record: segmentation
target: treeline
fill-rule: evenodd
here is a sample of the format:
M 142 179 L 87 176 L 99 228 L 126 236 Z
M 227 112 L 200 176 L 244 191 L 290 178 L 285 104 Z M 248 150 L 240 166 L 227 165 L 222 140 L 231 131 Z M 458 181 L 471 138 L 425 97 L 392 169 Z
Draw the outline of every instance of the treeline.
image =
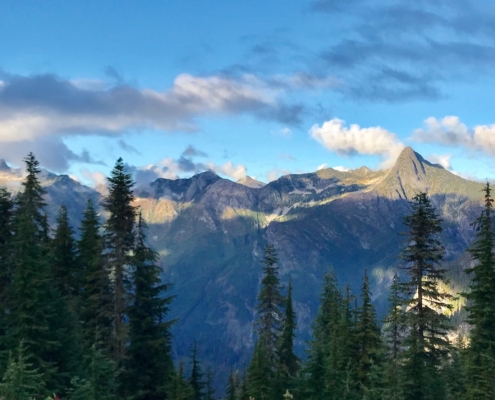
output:
M 107 217 L 102 225 L 95 205 L 88 201 L 77 236 L 70 226 L 66 206 L 61 206 L 54 231 L 49 227 L 45 210 L 44 190 L 39 181 L 40 166 L 32 153 L 25 159 L 27 174 L 19 193 L 14 197 L 5 189 L 0 189 L 0 377 L 0 399 L 7 400 L 43 399 L 57 397 L 78 400 L 147 399 L 178 399 L 192 391 L 182 374 L 175 370 L 172 357 L 170 328 L 173 322 L 166 319 L 172 297 L 167 294 L 170 285 L 161 283 L 158 255 L 146 245 L 146 224 L 133 203 L 132 178 L 125 170 L 122 160 L 118 160 L 108 180 L 109 193 L 101 205 Z
M 257 338 L 250 365 L 244 373 L 232 371 L 227 384 L 227 400 L 273 400 L 277 399 L 334 400 L 458 400 L 495 399 L 495 273 L 494 236 L 492 224 L 493 204 L 490 185 L 486 183 L 484 209 L 480 216 L 472 225 L 476 232 L 476 239 L 468 250 L 473 258 L 472 267 L 466 270 L 471 279 L 469 293 L 461 294 L 467 298 L 466 310 L 470 329 L 466 337 L 461 334 L 456 335 L 449 316 L 453 308 L 453 296 L 440 290 L 448 283 L 445 277 L 446 270 L 442 267 L 445 250 L 438 238 L 442 230 L 441 221 L 426 194 L 421 192 L 411 200 L 411 214 L 404 218 L 404 225 L 408 230 L 401 253 L 402 265 L 400 273 L 394 275 L 390 288 L 388 313 L 380 325 L 372 301 L 368 277 L 365 271 L 359 299 L 347 289 L 341 292 L 334 271 L 328 272 L 324 278 L 319 310 L 312 331 L 312 340 L 308 343 L 307 359 L 304 363 L 294 354 L 293 345 L 296 317 L 292 303 L 292 285 L 290 281 L 285 297 L 279 281 L 275 249 L 270 245 L 265 249 L 264 274 L 259 294 L 255 325 Z
M 168 293 L 170 285 L 161 283 L 157 254 L 146 245 L 146 225 L 137 208 L 133 206 L 133 181 L 120 158 L 108 178 L 109 194 L 101 203 L 106 219 L 101 222 L 95 205 L 88 201 L 77 236 L 70 226 L 66 207 L 61 207 L 55 228 L 49 228 L 43 197 L 45 192 L 38 178 L 39 164 L 31 153 L 25 160 L 27 173 L 20 192 L 14 197 L 6 189 L 0 189 L 0 391 L 1 400 L 26 400 L 58 397 L 73 400 L 213 400 L 213 370 L 201 368 L 196 343 L 192 349 L 190 364 L 173 364 L 171 327 L 173 323 L 167 316 L 172 298 Z M 278 276 L 276 249 L 271 245 L 266 246 L 254 325 L 256 341 L 250 364 L 245 371 L 232 370 L 226 384 L 226 400 L 348 399 L 352 400 L 495 399 L 495 264 L 491 188 L 486 184 L 484 210 L 473 224 L 477 238 L 469 249 L 473 262 L 467 272 L 471 278 L 466 310 L 470 329 L 468 337 L 448 338 L 453 330 L 448 316 L 453 296 L 440 290 L 446 282 L 443 264 L 445 250 L 438 237 L 442 230 L 441 222 L 426 194 L 420 193 L 411 201 L 411 214 L 403 219 L 408 231 L 401 254 L 403 270 L 394 276 L 390 289 L 388 314 L 384 320 L 378 322 L 366 271 L 359 296 L 340 289 L 334 271 L 329 271 L 324 278 L 319 308 L 304 362 L 294 353 L 296 317 L 292 299 L 292 281 L 284 288 Z

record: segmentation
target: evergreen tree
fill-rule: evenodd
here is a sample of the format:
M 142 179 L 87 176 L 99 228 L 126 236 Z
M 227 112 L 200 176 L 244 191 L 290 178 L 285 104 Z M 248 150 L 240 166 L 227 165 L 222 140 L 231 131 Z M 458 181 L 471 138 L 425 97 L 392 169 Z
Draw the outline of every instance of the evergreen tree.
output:
M 468 250 L 475 262 L 474 267 L 466 269 L 467 273 L 471 275 L 470 291 L 465 295 L 470 302 L 466 308 L 468 312 L 468 322 L 471 326 L 470 335 L 470 345 L 467 351 L 468 370 L 467 375 L 468 399 L 489 398 L 495 394 L 495 347 L 495 265 L 494 242 L 495 235 L 492 227 L 493 200 L 491 196 L 491 187 L 487 181 L 484 191 L 484 209 L 473 225 L 476 231 L 476 239 Z
M 22 340 L 18 346 L 14 355 L 10 353 L 7 369 L 0 384 L 0 400 L 30 400 L 36 398 L 40 398 L 45 393 L 45 383 L 43 379 L 43 374 L 38 371 L 29 360 L 26 348 Z
M 204 400 L 215 400 L 215 390 L 213 386 L 213 372 L 211 368 L 207 366 L 205 376 L 204 396 Z
M 174 371 L 168 383 L 167 387 L 170 399 L 175 400 L 192 400 L 193 396 L 193 391 L 187 381 L 184 377 L 184 364 L 181 362 L 177 371 Z
M 276 367 L 278 365 L 277 348 L 283 315 L 282 311 L 283 303 L 283 297 L 281 293 L 281 287 L 278 275 L 277 257 L 275 249 L 273 245 L 266 245 L 263 270 L 260 292 L 258 296 L 257 313 L 255 324 L 257 330 L 258 340 L 256 345 L 251 363 L 248 369 L 248 376 L 250 395 L 260 400 L 271 398 L 275 383 Z
M 13 228 L 12 224 L 13 214 L 13 201 L 9 192 L 5 188 L 0 188 L 0 355 L 8 349 L 8 344 L 6 341 L 9 305 L 9 292 L 12 281 L 12 250 Z M 0 362 L 0 375 L 3 375 L 4 368 L 7 360 Z
M 135 208 L 132 204 L 134 197 L 132 189 L 134 183 L 130 174 L 126 172 L 122 158 L 119 158 L 108 179 L 109 187 L 108 197 L 103 201 L 102 206 L 108 214 L 108 218 L 104 226 L 105 230 L 104 234 L 107 264 L 112 276 L 113 315 L 112 320 L 113 325 L 112 344 L 112 351 L 113 359 L 119 362 L 124 358 L 128 332 L 126 322 L 125 312 L 128 301 L 126 286 L 129 266 L 134 243 L 134 237 L 133 233 L 136 213 Z
M 102 352 L 95 343 L 91 347 L 88 354 L 85 358 L 86 365 L 85 378 L 74 378 L 71 383 L 71 389 L 69 395 L 69 400 L 116 400 L 117 383 L 116 378 L 117 373 L 115 363 L 106 356 Z
M 403 342 L 404 347 L 402 373 L 404 400 L 436 399 L 445 397 L 444 388 L 439 371 L 439 367 L 448 351 L 449 343 L 446 336 L 448 328 L 448 319 L 442 310 L 451 308 L 448 301 L 452 296 L 440 292 L 438 286 L 444 279 L 445 270 L 439 266 L 443 259 L 444 248 L 438 240 L 436 236 L 442 232 L 441 221 L 437 216 L 434 208 L 425 193 L 421 193 L 414 197 L 411 203 L 412 213 L 404 218 L 404 225 L 409 228 L 406 245 L 402 250 L 401 257 L 406 263 L 404 268 L 409 276 L 409 281 L 400 283 L 404 295 L 405 323 L 408 333 Z
M 400 296 L 400 290 L 401 290 L 399 277 L 395 273 L 390 289 L 390 293 L 388 299 L 389 306 L 387 315 L 384 321 L 384 336 L 387 349 L 384 380 L 386 388 L 384 392 L 384 399 L 398 400 L 400 395 L 400 378 L 399 373 L 401 358 L 401 349 L 404 333 L 404 313 L 402 309 L 403 301 Z
M 95 342 L 100 343 L 105 352 L 110 350 L 112 304 L 109 272 L 106 268 L 103 258 L 103 242 L 100 232 L 100 223 L 92 201 L 88 200 L 81 224 L 80 238 L 77 244 L 77 262 L 82 271 L 81 313 L 80 318 L 82 325 L 82 336 L 85 346 L 88 350 Z
M 290 278 L 289 280 L 287 296 L 285 303 L 285 311 L 283 319 L 278 352 L 279 362 L 279 374 L 284 382 L 285 389 L 291 389 L 290 379 L 295 377 L 299 369 L 299 360 L 294 351 L 294 342 L 296 326 L 296 317 L 292 302 L 292 283 Z
M 238 389 L 233 369 L 231 368 L 228 378 L 227 382 L 226 393 L 226 400 L 237 400 L 237 393 Z
M 381 333 L 376 320 L 376 313 L 373 305 L 371 301 L 371 294 L 369 286 L 369 279 L 365 270 L 362 288 L 362 303 L 361 307 L 358 311 L 358 319 L 356 329 L 356 338 L 358 345 L 358 354 L 357 375 L 361 388 L 370 388 L 371 383 L 370 378 L 372 366 L 374 369 L 375 376 L 381 360 Z
M 201 400 L 204 383 L 202 380 L 203 376 L 201 369 L 200 364 L 197 358 L 197 343 L 198 342 L 194 341 L 191 357 L 191 372 L 189 380 L 189 384 L 193 390 L 194 395 L 193 398 L 195 400 Z
M 76 302 L 81 290 L 81 275 L 76 260 L 76 253 L 74 235 L 73 230 L 69 224 L 67 209 L 65 206 L 61 206 L 57 220 L 57 226 L 52 243 L 51 259 L 52 275 L 59 292 L 69 304 L 74 312 L 76 311 Z
M 40 171 L 38 162 L 31 152 L 25 159 L 28 174 L 22 184 L 23 188 L 17 196 L 16 207 L 13 224 L 15 233 L 12 241 L 13 261 L 13 276 L 12 285 L 9 291 L 9 330 L 10 348 L 16 347 L 20 341 L 24 342 L 27 354 L 32 354 L 33 366 L 43 374 L 47 380 L 52 382 L 55 369 L 55 356 L 60 346 L 51 324 L 54 320 L 54 296 L 57 291 L 50 287 L 49 260 L 47 256 L 49 250 L 47 242 L 46 221 L 43 210 L 45 206 L 43 198 L 45 192 L 37 178 Z
M 164 296 L 169 288 L 170 284 L 161 284 L 160 273 L 160 268 L 156 263 L 158 259 L 158 254 L 145 245 L 146 234 L 145 236 L 146 224 L 139 213 L 134 252 L 132 260 L 133 271 L 132 275 L 133 291 L 133 296 L 128 312 L 130 329 L 129 330 L 129 342 L 127 359 L 125 363 L 124 384 L 127 394 L 136 400 L 162 400 L 169 397 L 166 389 L 167 381 L 173 373 L 173 365 L 171 353 L 171 337 L 170 328 L 173 321 L 163 321 L 169 310 L 169 305 L 173 298 L 169 296 Z

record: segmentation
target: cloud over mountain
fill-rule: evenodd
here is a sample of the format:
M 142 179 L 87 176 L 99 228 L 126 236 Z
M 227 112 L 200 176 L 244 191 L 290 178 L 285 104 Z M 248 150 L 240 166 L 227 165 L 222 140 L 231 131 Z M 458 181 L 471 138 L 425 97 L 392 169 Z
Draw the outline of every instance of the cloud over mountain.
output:
M 385 166 L 391 165 L 395 160 L 397 156 L 404 147 L 402 143 L 396 135 L 379 126 L 375 127 L 363 128 L 356 124 L 351 124 L 350 127 L 345 126 L 345 121 L 335 118 L 325 122 L 320 126 L 314 124 L 310 131 L 311 136 L 329 150 L 341 155 L 365 154 L 370 155 L 378 155 L 382 157 Z
M 462 147 L 470 150 L 479 151 L 491 156 L 495 155 L 495 124 L 489 125 L 478 125 L 470 129 L 456 116 L 447 116 L 439 120 L 433 117 L 427 118 L 424 122 L 424 127 L 414 131 L 412 139 L 418 142 L 427 143 L 433 143 L 451 147 Z

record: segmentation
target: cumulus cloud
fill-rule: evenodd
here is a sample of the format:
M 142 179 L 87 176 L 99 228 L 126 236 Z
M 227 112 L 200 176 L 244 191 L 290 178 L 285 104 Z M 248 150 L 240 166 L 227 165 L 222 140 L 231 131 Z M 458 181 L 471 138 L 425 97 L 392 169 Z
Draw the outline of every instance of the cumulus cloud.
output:
M 11 149 L 31 149 L 38 154 L 49 151 L 57 154 L 58 162 L 52 157 L 39 156 L 47 167 L 63 172 L 72 161 L 89 160 L 87 154 L 74 154 L 63 142 L 64 138 L 76 135 L 97 135 L 118 136 L 130 130 L 152 129 L 166 131 L 193 131 L 198 129 L 196 118 L 210 115 L 219 116 L 246 114 L 262 119 L 278 121 L 285 125 L 298 124 L 305 108 L 299 104 L 286 104 L 280 98 L 284 91 L 301 84 L 303 77 L 285 86 L 264 80 L 248 74 L 237 77 L 218 75 L 200 77 L 187 74 L 178 75 L 171 86 L 165 91 L 138 88 L 125 83 L 116 71 L 109 68 L 107 74 L 115 83 L 111 85 L 103 81 L 88 79 L 67 80 L 51 74 L 24 76 L 2 73 L 0 83 L 0 156 L 16 163 L 20 159 L 13 156 Z M 124 150 L 133 153 L 137 151 L 121 140 L 118 145 Z
M 208 156 L 206 152 L 196 149 L 194 146 L 190 145 L 183 151 L 182 155 L 184 156 L 197 157 L 206 157 Z
M 495 155 L 495 124 L 489 125 L 478 125 L 470 129 L 456 116 L 447 116 L 439 120 L 433 117 L 427 118 L 424 122 L 424 127 L 413 132 L 412 139 L 418 142 L 427 143 L 434 143 L 452 147 L 461 147 L 475 151 L 479 151 L 491 156 Z
M 452 170 L 451 161 L 452 155 L 450 154 L 446 154 L 440 155 L 436 154 L 432 154 L 428 156 L 427 155 L 427 160 L 435 164 L 439 164 L 440 165 L 444 168 L 448 170 Z
M 119 147 L 123 150 L 131 154 L 136 154 L 140 155 L 141 154 L 134 146 L 130 145 L 123 140 L 121 138 L 118 142 Z
M 349 128 L 345 126 L 345 121 L 335 118 L 325 122 L 320 126 L 316 124 L 309 130 L 312 137 L 329 150 L 335 152 L 340 155 L 351 155 L 358 154 L 379 155 L 384 161 L 382 166 L 387 166 L 394 162 L 400 151 L 404 148 L 403 144 L 395 134 L 390 132 L 383 128 L 377 127 L 362 128 L 356 124 L 351 124 Z
M 207 163 L 206 166 L 211 170 L 215 172 L 229 177 L 235 179 L 233 180 L 238 180 L 247 176 L 247 167 L 241 164 L 235 165 L 230 161 L 221 165 L 217 165 L 213 163 Z
M 19 76 L 9 76 L 0 88 L 0 140 L 5 143 L 32 139 L 55 134 L 118 134 L 125 130 L 147 128 L 169 131 L 189 131 L 197 129 L 194 118 L 204 115 L 250 114 L 260 118 L 278 120 L 287 123 L 298 123 L 300 113 L 292 114 L 297 108 L 282 103 L 277 97 L 279 92 L 252 75 L 246 75 L 238 79 L 220 76 L 199 77 L 181 73 L 175 80 L 171 88 L 163 92 L 147 89 L 140 89 L 124 84 L 120 84 L 107 88 L 98 88 L 94 86 L 86 86 L 51 75 Z
M 336 166 L 332 167 L 333 169 L 338 171 L 345 172 L 349 171 L 350 169 L 343 166 Z

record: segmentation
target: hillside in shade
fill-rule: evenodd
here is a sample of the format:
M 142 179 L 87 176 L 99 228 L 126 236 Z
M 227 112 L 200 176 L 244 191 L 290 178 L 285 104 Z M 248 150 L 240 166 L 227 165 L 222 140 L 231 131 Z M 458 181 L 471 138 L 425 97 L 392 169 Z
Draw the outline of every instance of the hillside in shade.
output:
M 164 281 L 174 282 L 173 292 L 176 296 L 170 317 L 180 320 L 174 328 L 174 345 L 177 357 L 188 355 L 195 339 L 200 346 L 200 358 L 217 366 L 220 375 L 226 373 L 231 365 L 244 366 L 249 360 L 253 344 L 252 323 L 261 271 L 260 262 L 265 244 L 272 243 L 278 251 L 281 281 L 285 283 L 292 277 L 298 326 L 297 345 L 300 353 L 309 337 L 311 323 L 315 317 L 322 278 L 325 271 L 334 268 L 341 284 L 349 283 L 356 292 L 366 268 L 371 277 L 374 300 L 379 308 L 383 306 L 390 278 L 401 263 L 397 256 L 403 243 L 403 216 L 409 212 L 409 200 L 421 190 L 428 193 L 442 218 L 444 230 L 441 239 L 447 250 L 447 266 L 452 269 L 453 287 L 460 286 L 462 266 L 470 260 L 463 253 L 474 237 L 470 225 L 480 211 L 482 184 L 466 180 L 425 159 L 410 148 L 405 148 L 390 170 L 373 171 L 365 167 L 345 172 L 328 168 L 312 173 L 287 175 L 265 185 L 250 178 L 237 183 L 220 177 L 210 171 L 185 179 L 170 180 L 160 179 L 136 189 L 136 202 L 150 226 L 149 241 L 160 254 Z M 45 173 L 43 180 L 52 219 L 60 205 L 65 204 L 74 223 L 79 220 L 87 198 L 99 199 L 99 194 L 68 177 Z M 0 162 L 0 184 L 14 188 L 21 180 L 19 173 Z

